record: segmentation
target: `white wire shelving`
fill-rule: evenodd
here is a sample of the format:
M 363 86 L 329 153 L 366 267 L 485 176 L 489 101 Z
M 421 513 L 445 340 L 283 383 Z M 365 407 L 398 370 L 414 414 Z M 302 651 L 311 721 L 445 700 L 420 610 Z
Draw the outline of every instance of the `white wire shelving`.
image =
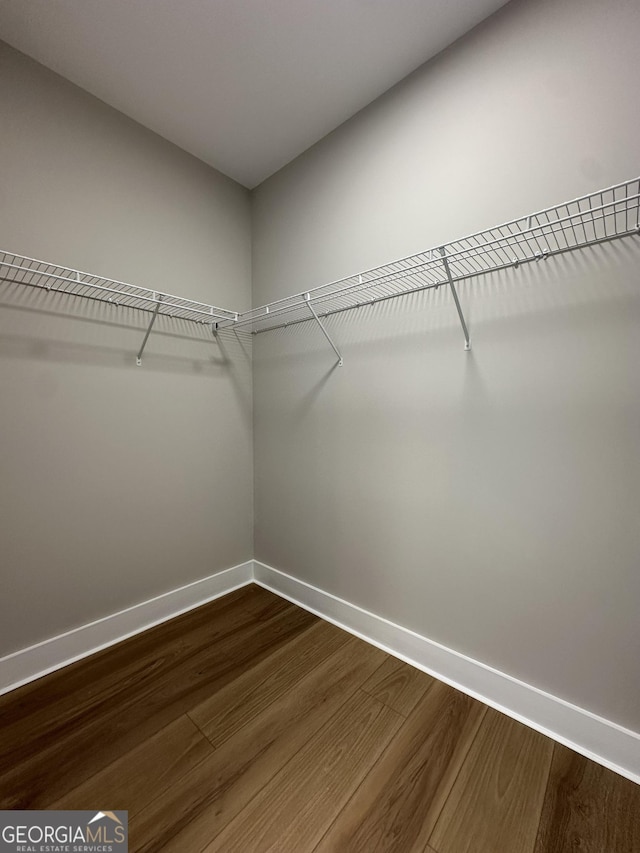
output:
M 243 312 L 237 312 L 8 252 L 0 250 L 0 280 L 149 312 L 152 316 L 137 358 L 138 365 L 157 315 L 210 325 L 214 333 L 225 328 L 245 328 L 256 334 L 311 321 L 318 324 L 342 364 L 341 354 L 322 321 L 331 315 L 444 285 L 449 286 L 465 339 L 465 349 L 470 349 L 469 334 L 455 285 L 472 277 L 547 259 L 552 256 L 640 233 L 640 178 L 635 178 L 433 248 Z
M 319 322 L 341 364 L 340 354 L 321 320 L 334 314 L 444 285 L 449 286 L 465 338 L 465 349 L 470 349 L 469 333 L 454 284 L 476 276 L 543 260 L 555 255 L 640 233 L 640 177 L 616 185 L 511 221 L 503 224 L 354 275 L 287 297 L 239 314 L 238 319 L 217 321 L 218 328 L 248 326 L 255 334 L 304 322 Z
M 140 350 L 137 356 L 137 365 L 141 364 L 142 355 L 155 320 L 158 315 L 209 325 L 226 320 L 233 322 L 239 318 L 239 313 L 214 306 L 97 275 L 0 250 L 0 280 L 72 296 L 104 302 L 114 306 L 120 306 L 151 313 L 151 319 Z

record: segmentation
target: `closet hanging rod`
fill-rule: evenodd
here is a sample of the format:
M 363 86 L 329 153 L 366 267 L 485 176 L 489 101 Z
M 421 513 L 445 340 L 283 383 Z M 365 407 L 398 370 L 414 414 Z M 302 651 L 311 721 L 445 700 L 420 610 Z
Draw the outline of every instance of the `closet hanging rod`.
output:
M 640 233 L 640 178 L 635 178 L 615 185 L 510 221 L 445 244 L 272 302 L 239 314 L 237 319 L 217 321 L 217 328 L 249 326 L 255 334 L 314 320 L 308 311 L 311 305 L 321 318 L 393 298 L 465 280 L 478 275 L 547 259 L 552 256 Z M 446 267 L 443 261 L 442 249 L 446 256 Z

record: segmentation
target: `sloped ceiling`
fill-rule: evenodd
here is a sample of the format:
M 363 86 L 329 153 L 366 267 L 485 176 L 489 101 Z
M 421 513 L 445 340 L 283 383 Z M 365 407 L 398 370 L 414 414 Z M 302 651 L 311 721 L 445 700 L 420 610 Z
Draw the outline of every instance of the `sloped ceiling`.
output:
M 247 187 L 253 188 L 501 6 L 506 0 L 0 0 L 0 38 Z

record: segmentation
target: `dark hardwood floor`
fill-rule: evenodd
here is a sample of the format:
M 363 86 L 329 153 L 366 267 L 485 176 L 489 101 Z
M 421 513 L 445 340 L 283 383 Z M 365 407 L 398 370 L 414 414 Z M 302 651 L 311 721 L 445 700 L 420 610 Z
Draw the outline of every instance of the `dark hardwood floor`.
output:
M 640 853 L 640 787 L 256 586 L 251 585 L 0 698 L 0 808 L 128 809 L 131 851 L 330 853 Z

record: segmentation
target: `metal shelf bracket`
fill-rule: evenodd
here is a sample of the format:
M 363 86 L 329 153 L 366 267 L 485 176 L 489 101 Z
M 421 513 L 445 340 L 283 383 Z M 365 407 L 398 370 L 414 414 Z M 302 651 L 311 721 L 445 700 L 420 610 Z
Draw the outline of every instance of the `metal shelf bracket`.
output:
M 137 355 L 136 362 L 137 366 L 141 366 L 142 362 L 142 356 L 148 339 L 151 332 L 157 316 L 162 298 L 162 295 L 154 294 L 157 298 L 157 302 L 155 307 L 148 327 L 146 332 L 140 349 Z
M 338 366 L 343 366 L 343 359 L 341 354 L 334 342 L 330 336 L 318 315 L 312 306 L 309 293 L 306 293 L 304 298 L 311 313 L 319 325 L 321 330 L 338 358 Z
M 446 276 L 449 284 L 464 334 L 465 340 L 464 350 L 469 351 L 471 347 L 468 329 L 465 320 L 461 307 L 451 272 L 446 254 L 446 250 L 444 246 L 439 248 Z

